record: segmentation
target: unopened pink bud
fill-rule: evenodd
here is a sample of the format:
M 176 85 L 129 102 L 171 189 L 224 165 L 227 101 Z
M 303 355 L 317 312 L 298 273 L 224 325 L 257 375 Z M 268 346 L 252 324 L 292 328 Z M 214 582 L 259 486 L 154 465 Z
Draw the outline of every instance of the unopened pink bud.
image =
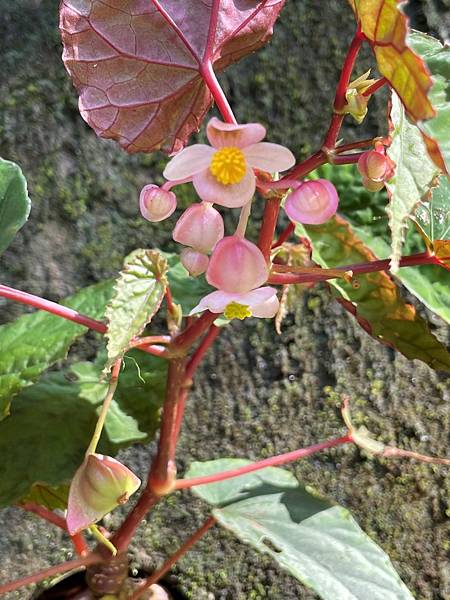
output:
M 358 170 L 362 176 L 363 184 L 369 191 L 379 191 L 383 186 L 385 181 L 391 178 L 393 171 L 392 161 L 381 151 L 375 150 L 370 150 L 362 154 L 358 161 Z
M 306 224 L 322 224 L 332 217 L 336 212 L 338 207 L 339 199 L 336 189 L 332 183 L 324 179 L 319 179 L 304 182 L 288 196 L 284 208 L 288 216 L 292 221 Z
M 149 184 L 144 187 L 141 192 L 139 201 L 140 205 L 140 210 L 143 217 L 149 221 L 154 222 L 158 222 L 167 218 L 175 211 L 177 202 L 175 194 L 153 184 Z
M 184 248 L 180 256 L 181 262 L 188 271 L 192 276 L 196 277 L 205 272 L 207 269 L 209 261 L 209 257 L 206 255 L 198 251 L 191 248 Z
M 224 235 L 224 225 L 222 217 L 218 211 L 213 207 L 211 203 L 201 202 L 190 206 L 181 216 L 176 224 L 173 233 L 173 239 L 178 242 L 204 253 L 210 252 L 218 242 Z
M 66 520 L 69 534 L 73 535 L 98 521 L 119 505 L 126 503 L 131 495 L 139 488 L 141 481 L 125 466 L 113 458 L 99 454 L 89 454 L 75 474 L 70 487 Z
M 220 290 L 227 292 L 243 293 L 254 289 L 265 283 L 268 277 L 268 266 L 260 249 L 253 243 L 237 235 L 233 235 L 222 239 L 216 246 L 210 260 L 206 274 L 206 278 L 209 283 Z

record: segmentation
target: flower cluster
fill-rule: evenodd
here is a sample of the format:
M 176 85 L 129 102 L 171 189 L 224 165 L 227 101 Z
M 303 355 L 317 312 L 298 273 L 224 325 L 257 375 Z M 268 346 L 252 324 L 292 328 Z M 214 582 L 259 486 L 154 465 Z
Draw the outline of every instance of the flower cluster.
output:
M 172 214 L 176 206 L 176 197 L 170 190 L 176 184 L 191 182 L 202 202 L 193 204 L 181 215 L 173 231 L 173 239 L 185 246 L 181 254 L 181 261 L 191 275 L 196 276 L 205 273 L 206 281 L 218 290 L 204 297 L 193 310 L 192 315 L 205 310 L 224 315 L 227 319 L 251 317 L 274 317 L 280 307 L 275 288 L 263 285 L 269 277 L 269 266 L 261 251 L 256 245 L 245 238 L 245 231 L 253 197 L 258 185 L 258 176 L 264 173 L 274 174 L 290 169 L 295 163 L 295 158 L 291 151 L 280 145 L 262 141 L 266 134 L 265 128 L 257 123 L 241 125 L 225 123 L 213 117 L 207 125 L 206 134 L 210 145 L 198 144 L 185 148 L 170 160 L 163 173 L 168 182 L 160 188 L 150 184 L 142 190 L 140 200 L 141 213 L 146 219 L 155 222 L 165 219 Z M 321 179 L 297 183 L 285 203 L 285 212 L 291 221 L 312 224 L 323 223 L 336 213 L 338 202 L 337 192 L 330 182 Z M 222 215 L 213 205 L 232 209 L 241 208 L 241 215 L 238 227 L 233 235 L 226 236 Z

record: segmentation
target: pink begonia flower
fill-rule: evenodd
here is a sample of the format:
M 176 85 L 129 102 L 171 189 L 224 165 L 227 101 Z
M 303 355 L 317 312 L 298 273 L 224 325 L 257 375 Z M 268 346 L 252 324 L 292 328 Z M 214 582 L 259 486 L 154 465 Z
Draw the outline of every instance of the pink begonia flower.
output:
M 175 226 L 172 236 L 174 240 L 186 246 L 188 246 L 202 253 L 208 253 L 214 248 L 218 241 L 224 237 L 224 226 L 223 219 L 219 212 L 208 201 L 191 205 L 180 217 Z
M 93 453 L 87 455 L 84 461 L 75 474 L 70 487 L 66 520 L 69 534 L 73 535 L 94 524 L 118 506 L 127 502 L 130 496 L 135 493 L 141 484 L 141 480 L 125 466 L 113 458 L 101 454 Z
M 271 287 L 259 287 L 267 280 L 269 271 L 267 264 L 261 251 L 257 246 L 239 235 L 235 235 L 224 238 L 217 244 L 212 254 L 206 274 L 206 278 L 209 283 L 218 289 L 202 299 L 198 305 L 192 310 L 191 315 L 208 309 L 214 313 L 223 313 L 227 319 L 242 319 L 252 316 L 263 318 L 271 318 L 278 312 L 279 304 L 275 289 Z
M 196 144 L 186 148 L 172 158 L 166 167 L 163 174 L 170 182 L 192 178 L 193 184 L 200 198 L 205 201 L 218 204 L 230 208 L 242 207 L 251 199 L 255 191 L 256 179 L 253 169 L 257 169 L 271 173 L 287 170 L 295 164 L 295 156 L 286 148 L 277 144 L 261 142 L 267 132 L 261 124 L 255 123 L 240 125 L 224 123 L 214 116 L 208 123 L 206 133 L 211 146 L 203 144 Z
M 259 248 L 253 243 L 238 235 L 224 237 L 216 246 L 211 257 L 206 274 L 206 278 L 209 284 L 225 292 L 236 293 L 244 293 L 254 289 L 265 283 L 268 277 L 269 271 L 265 258 Z
M 180 255 L 180 259 L 182 264 L 186 268 L 190 275 L 196 277 L 205 272 L 207 269 L 209 262 L 209 257 L 206 255 L 192 248 L 184 248 Z
M 336 212 L 338 207 L 339 199 L 336 189 L 332 183 L 324 179 L 318 179 L 304 182 L 289 195 L 285 203 L 284 209 L 290 220 L 294 222 L 309 224 L 322 224 L 332 217 Z
M 151 222 L 159 222 L 167 218 L 175 211 L 177 203 L 175 193 L 168 191 L 153 184 L 149 184 L 142 189 L 139 200 L 141 213 L 144 218 Z
M 237 318 L 241 320 L 252 316 L 260 318 L 271 318 L 275 316 L 279 309 L 279 301 L 276 294 L 276 289 L 266 286 L 243 293 L 232 293 L 219 290 L 211 293 L 204 297 L 196 307 L 191 311 L 190 316 L 209 309 L 212 313 L 223 313 L 226 319 L 231 319 Z

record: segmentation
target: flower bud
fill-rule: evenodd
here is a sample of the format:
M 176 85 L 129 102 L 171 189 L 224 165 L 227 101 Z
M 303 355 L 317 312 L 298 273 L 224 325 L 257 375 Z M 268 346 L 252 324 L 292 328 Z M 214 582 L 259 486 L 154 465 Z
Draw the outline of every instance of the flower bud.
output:
M 75 474 L 70 487 L 66 520 L 69 534 L 73 535 L 95 523 L 119 505 L 127 502 L 129 498 L 139 487 L 141 483 L 140 479 L 136 476 L 126 467 L 118 461 L 111 457 L 99 454 L 89 454 Z
M 141 213 L 144 218 L 151 222 L 159 222 L 169 217 L 175 210 L 177 201 L 174 192 L 168 191 L 153 184 L 149 184 L 142 189 L 139 200 Z
M 224 225 L 222 217 L 218 211 L 213 207 L 211 203 L 201 202 L 190 206 L 181 216 L 177 222 L 173 232 L 173 239 L 182 244 L 204 253 L 210 252 L 218 242 L 224 235 Z
M 189 274 L 195 277 L 205 272 L 208 266 L 209 260 L 208 256 L 191 248 L 184 248 L 180 256 L 181 262 L 186 269 L 188 270 Z
M 371 95 L 365 96 L 365 92 L 378 81 L 375 79 L 369 79 L 370 73 L 370 68 L 368 71 L 350 83 L 346 91 L 346 103 L 343 108 L 342 113 L 352 115 L 359 125 L 363 121 L 367 113 L 367 105 Z
M 321 224 L 325 222 L 335 214 L 337 210 L 339 200 L 337 192 L 333 184 L 327 180 L 323 179 L 318 179 L 304 182 L 288 196 L 285 205 L 285 212 L 292 221 L 307 224 Z
M 362 154 L 358 161 L 358 170 L 362 176 L 363 184 L 369 191 L 377 191 L 383 188 L 385 180 L 390 179 L 393 173 L 392 161 L 385 155 L 383 151 L 371 150 Z
M 237 235 L 224 237 L 216 246 L 210 260 L 206 275 L 207 282 L 224 292 L 243 293 L 255 289 L 264 283 L 268 277 L 268 267 L 262 253 L 255 244 Z

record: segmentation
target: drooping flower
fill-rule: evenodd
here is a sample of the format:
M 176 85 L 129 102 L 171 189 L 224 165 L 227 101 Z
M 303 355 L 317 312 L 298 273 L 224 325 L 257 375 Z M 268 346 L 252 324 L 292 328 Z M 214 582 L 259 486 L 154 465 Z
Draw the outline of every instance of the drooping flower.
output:
M 289 195 L 285 203 L 284 209 L 291 221 L 306 224 L 322 224 L 332 217 L 336 212 L 338 207 L 339 199 L 336 189 L 332 183 L 324 179 L 319 179 L 304 182 Z
M 174 193 L 158 186 L 153 184 L 149 184 L 142 189 L 139 200 L 141 213 L 144 218 L 151 222 L 159 222 L 167 218 L 175 211 L 177 203 L 176 197 Z
M 236 318 L 241 320 L 252 316 L 260 318 L 271 318 L 275 316 L 279 309 L 279 302 L 276 289 L 268 286 L 264 286 L 247 292 L 237 293 L 227 292 L 220 290 L 211 293 L 204 297 L 196 307 L 191 311 L 191 315 L 207 310 L 213 313 L 223 313 L 226 319 L 232 319 Z
M 209 257 L 201 252 L 198 251 L 192 248 L 184 248 L 180 255 L 180 260 L 183 265 L 192 276 L 196 277 L 198 276 L 206 271 L 209 263 Z
M 383 145 L 378 145 L 375 150 L 371 150 L 363 153 L 358 161 L 357 166 L 362 178 L 363 185 L 370 191 L 378 191 L 382 189 L 385 181 L 389 180 L 392 176 L 394 171 L 393 166 L 393 162 L 385 153 Z
M 231 208 L 242 207 L 252 198 L 257 183 L 253 169 L 272 173 L 288 169 L 295 164 L 295 157 L 288 149 L 280 145 L 261 141 L 266 135 L 265 127 L 257 123 L 241 125 L 224 123 L 215 117 L 208 122 L 206 133 L 211 146 L 203 144 L 196 144 L 185 149 L 173 157 L 164 170 L 164 176 L 172 182 L 191 178 L 198 195 L 202 200 Z
M 190 247 L 202 253 L 206 253 L 210 252 L 224 235 L 224 226 L 223 219 L 219 212 L 208 201 L 191 205 L 180 217 L 175 226 L 173 233 L 173 239 L 182 244 Z
M 118 506 L 127 502 L 130 496 L 137 491 L 141 483 L 140 479 L 125 466 L 113 458 L 101 454 L 93 453 L 87 455 L 84 461 L 75 474 L 70 487 L 66 520 L 69 534 L 73 535 L 95 523 Z
M 192 310 L 191 315 L 208 309 L 214 313 L 223 313 L 227 319 L 243 319 L 253 316 L 261 318 L 271 318 L 278 312 L 279 304 L 275 289 L 271 287 L 259 287 L 267 280 L 269 272 L 267 264 L 261 251 L 256 245 L 239 235 L 235 234 L 224 238 L 218 243 L 212 254 L 206 274 L 206 278 L 209 283 L 218 289 L 202 299 L 198 305 Z
M 259 287 L 267 280 L 269 272 L 265 258 L 257 246 L 239 235 L 224 237 L 216 246 L 211 257 L 206 274 L 206 278 L 209 284 L 225 292 L 234 293 L 244 293 Z

